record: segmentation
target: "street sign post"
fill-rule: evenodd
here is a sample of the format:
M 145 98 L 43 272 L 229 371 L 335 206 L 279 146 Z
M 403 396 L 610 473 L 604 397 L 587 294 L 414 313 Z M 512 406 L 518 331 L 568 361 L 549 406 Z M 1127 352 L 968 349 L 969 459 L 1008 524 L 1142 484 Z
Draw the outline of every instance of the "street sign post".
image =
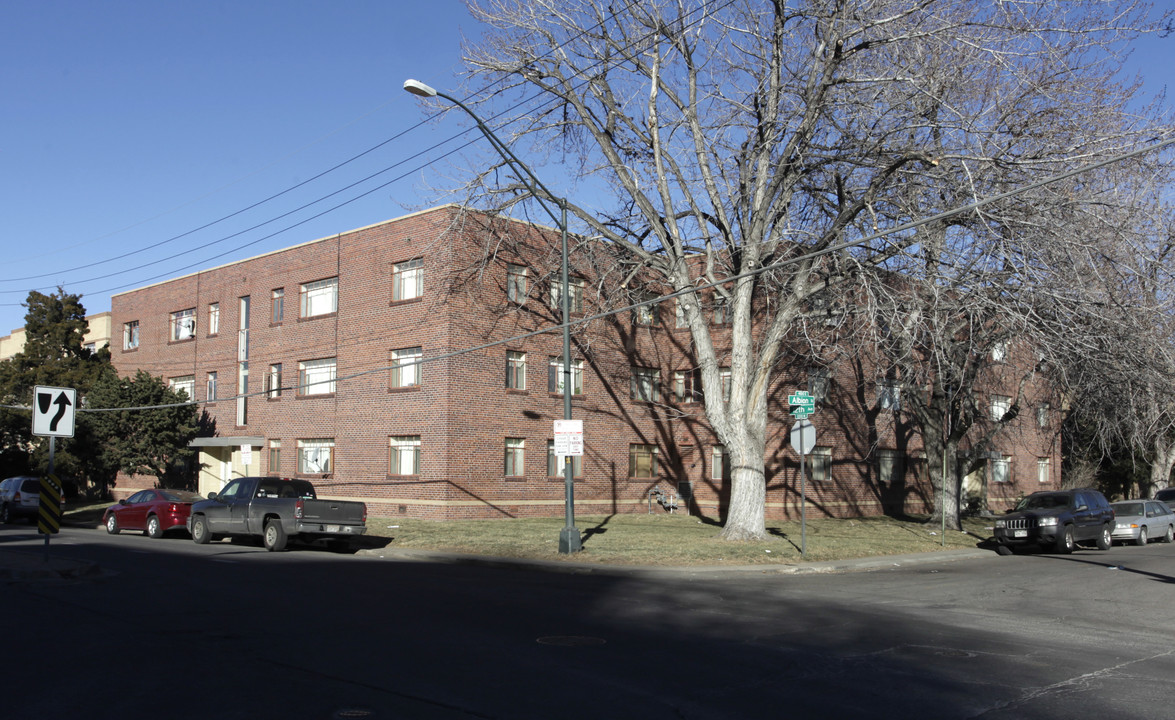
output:
M 801 501 L 801 559 L 805 559 L 806 553 L 806 483 L 805 460 L 806 456 L 815 447 L 816 437 L 816 431 L 814 425 L 803 416 L 796 421 L 791 430 L 790 437 L 792 447 L 800 457 Z

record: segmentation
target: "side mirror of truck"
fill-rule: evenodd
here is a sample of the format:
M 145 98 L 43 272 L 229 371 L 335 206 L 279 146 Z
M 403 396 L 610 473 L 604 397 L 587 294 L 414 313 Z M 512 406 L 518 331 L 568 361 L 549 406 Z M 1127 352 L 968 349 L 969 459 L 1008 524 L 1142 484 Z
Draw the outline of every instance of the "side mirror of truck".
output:
M 207 496 L 208 499 L 214 499 L 217 497 L 217 493 L 214 491 L 210 491 Z

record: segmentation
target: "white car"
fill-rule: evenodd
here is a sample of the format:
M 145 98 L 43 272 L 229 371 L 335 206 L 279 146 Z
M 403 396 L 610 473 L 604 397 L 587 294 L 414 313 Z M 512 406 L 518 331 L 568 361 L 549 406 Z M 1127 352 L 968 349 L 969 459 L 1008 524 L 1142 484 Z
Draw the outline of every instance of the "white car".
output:
M 19 517 L 35 519 L 39 511 L 40 497 L 40 478 L 28 476 L 18 476 L 6 479 L 0 483 L 0 523 L 6 524 Z
M 1115 528 L 1112 535 L 1114 541 L 1131 541 L 1138 545 L 1146 545 L 1149 539 L 1161 538 L 1163 542 L 1169 543 L 1175 541 L 1175 513 L 1163 502 L 1156 500 L 1139 500 L 1118 501 L 1111 504 L 1115 512 Z

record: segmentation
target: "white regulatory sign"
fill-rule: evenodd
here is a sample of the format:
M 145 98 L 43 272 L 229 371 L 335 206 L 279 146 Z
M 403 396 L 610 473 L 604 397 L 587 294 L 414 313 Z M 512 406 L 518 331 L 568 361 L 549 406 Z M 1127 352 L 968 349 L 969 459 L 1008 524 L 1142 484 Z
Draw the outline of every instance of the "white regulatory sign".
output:
M 37 436 L 58 437 L 74 437 L 74 424 L 76 404 L 76 389 L 40 386 L 34 388 L 33 407 L 32 434 Z
M 554 451 L 557 456 L 582 456 L 584 451 L 583 430 L 582 420 L 554 420 Z

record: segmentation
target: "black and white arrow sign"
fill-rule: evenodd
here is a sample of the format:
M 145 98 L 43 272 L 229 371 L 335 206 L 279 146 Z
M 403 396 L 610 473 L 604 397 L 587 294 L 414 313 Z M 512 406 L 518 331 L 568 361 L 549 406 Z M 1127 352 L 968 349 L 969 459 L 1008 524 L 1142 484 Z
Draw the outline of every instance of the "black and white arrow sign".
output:
M 73 437 L 76 402 L 76 390 L 72 388 L 64 388 L 36 386 L 34 392 L 32 433 L 37 436 L 60 437 Z

